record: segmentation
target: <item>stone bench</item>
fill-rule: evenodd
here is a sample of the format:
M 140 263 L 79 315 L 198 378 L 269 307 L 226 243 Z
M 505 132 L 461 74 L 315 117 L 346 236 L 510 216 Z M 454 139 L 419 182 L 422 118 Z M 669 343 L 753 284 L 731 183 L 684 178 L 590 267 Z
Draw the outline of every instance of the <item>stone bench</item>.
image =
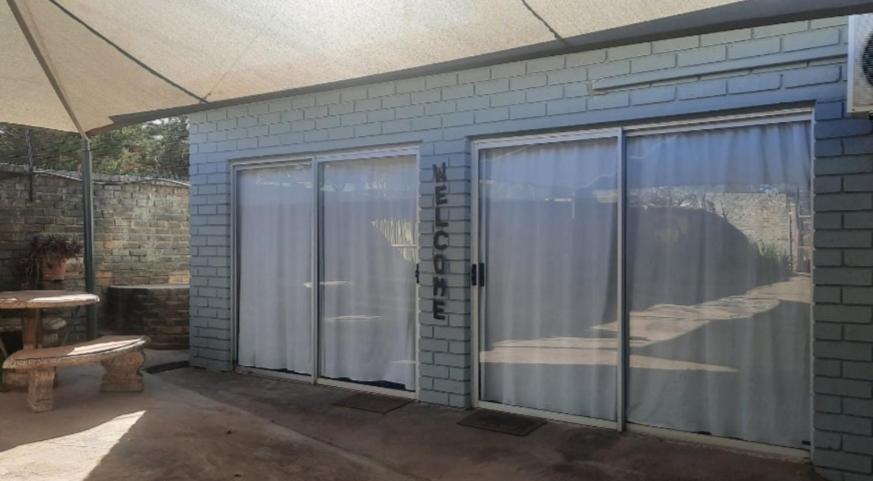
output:
M 55 346 L 62 343 L 60 333 L 66 329 L 68 323 L 65 319 L 58 317 L 44 317 L 41 319 L 43 332 L 42 344 L 45 346 Z M 10 332 L 21 332 L 23 327 L 22 319 L 18 317 L 11 317 L 7 318 L 0 318 L 0 334 Z M 8 355 L 7 349 L 0 338 L 0 354 L 5 359 Z
M 143 347 L 150 341 L 147 336 L 105 336 L 94 340 L 66 346 L 17 351 L 3 362 L 4 369 L 12 369 L 28 372 L 28 404 L 32 411 L 41 412 L 52 410 L 53 404 L 53 387 L 56 368 L 101 362 L 106 371 L 103 377 L 101 390 L 105 392 L 139 392 L 143 390 L 143 380 L 139 371 L 144 361 Z

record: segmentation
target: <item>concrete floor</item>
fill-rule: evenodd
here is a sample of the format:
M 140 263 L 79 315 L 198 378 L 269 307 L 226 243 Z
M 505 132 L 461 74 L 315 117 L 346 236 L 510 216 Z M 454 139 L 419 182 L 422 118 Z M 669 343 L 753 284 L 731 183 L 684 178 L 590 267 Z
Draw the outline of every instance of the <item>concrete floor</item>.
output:
M 99 394 L 99 367 L 64 369 L 56 394 L 55 411 L 36 415 L 27 410 L 23 393 L 0 393 L 0 478 L 4 480 L 268 480 L 478 480 L 693 481 L 700 480 L 751 481 L 817 481 L 809 465 L 649 437 L 551 422 L 524 438 L 461 427 L 456 424 L 465 412 L 412 403 L 385 416 L 331 405 L 350 393 L 340 389 L 186 368 L 146 376 L 146 391 L 141 394 Z M 172 354 L 150 355 L 150 364 L 174 360 Z

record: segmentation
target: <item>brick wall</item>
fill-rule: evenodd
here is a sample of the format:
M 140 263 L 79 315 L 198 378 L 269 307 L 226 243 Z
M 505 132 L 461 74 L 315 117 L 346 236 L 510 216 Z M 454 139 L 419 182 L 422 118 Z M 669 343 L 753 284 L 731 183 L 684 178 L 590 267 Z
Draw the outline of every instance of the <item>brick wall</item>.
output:
M 816 111 L 815 222 L 815 347 L 815 463 L 824 470 L 830 479 L 850 481 L 873 478 L 873 134 L 873 125 L 869 120 L 844 118 L 844 101 L 819 103 Z
M 189 258 L 188 187 L 184 185 L 148 182 L 137 182 L 139 178 L 97 175 L 94 190 L 95 224 L 95 258 L 97 281 L 101 296 L 106 301 L 105 288 L 112 284 L 185 283 L 189 280 Z M 40 174 L 34 177 L 34 202 L 28 199 L 28 176 L 20 166 L 0 165 L 0 286 L 0 290 L 19 289 L 23 280 L 20 261 L 27 253 L 29 240 L 35 235 L 43 233 L 62 234 L 82 242 L 81 184 L 76 173 L 64 173 L 60 176 Z M 66 289 L 84 289 L 84 268 L 80 259 L 70 260 L 65 285 Z M 75 327 L 78 334 L 84 333 L 84 324 L 80 315 Z M 107 302 L 102 302 L 98 313 L 99 319 L 105 317 Z
M 799 106 L 817 107 L 816 151 L 823 159 L 818 165 L 817 243 L 822 251 L 816 276 L 817 334 L 840 338 L 818 342 L 817 351 L 817 437 L 820 447 L 815 457 L 833 479 L 862 479 L 846 473 L 870 475 L 871 414 L 863 415 L 860 402 L 871 399 L 869 369 L 871 350 L 869 305 L 862 302 L 870 284 L 870 151 L 873 147 L 867 120 L 838 120 L 846 94 L 846 18 L 835 18 L 708 34 L 583 52 L 307 94 L 223 108 L 191 116 L 192 308 L 193 363 L 221 371 L 231 368 L 229 160 L 411 143 L 419 145 L 421 159 L 420 244 L 422 264 L 420 364 L 420 400 L 460 407 L 470 406 L 471 385 L 469 264 L 470 260 L 470 140 L 477 137 L 556 129 L 621 125 L 680 117 Z M 449 235 L 446 320 L 432 316 L 432 266 L 434 221 L 434 166 L 447 165 Z M 821 444 L 827 438 L 836 439 L 829 449 Z M 823 249 L 831 241 L 834 249 Z

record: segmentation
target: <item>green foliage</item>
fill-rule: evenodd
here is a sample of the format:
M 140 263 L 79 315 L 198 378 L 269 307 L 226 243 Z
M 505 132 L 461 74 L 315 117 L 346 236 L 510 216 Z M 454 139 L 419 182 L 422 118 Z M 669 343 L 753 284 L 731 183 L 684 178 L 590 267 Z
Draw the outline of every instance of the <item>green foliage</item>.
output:
M 115 129 L 91 138 L 95 172 L 110 174 L 130 174 L 176 178 L 188 178 L 188 142 L 187 121 L 185 117 L 172 117 L 166 119 Z M 37 129 L 30 129 L 30 140 L 35 167 L 41 169 L 76 171 L 80 169 L 81 143 L 77 134 Z M 24 127 L 0 126 L 0 163 L 28 164 L 28 149 Z

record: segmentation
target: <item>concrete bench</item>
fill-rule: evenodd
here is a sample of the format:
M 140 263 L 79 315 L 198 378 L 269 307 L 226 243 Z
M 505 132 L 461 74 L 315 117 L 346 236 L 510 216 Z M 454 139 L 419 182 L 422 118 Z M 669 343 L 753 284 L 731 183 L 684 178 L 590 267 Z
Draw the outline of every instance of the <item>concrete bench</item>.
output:
M 150 341 L 146 336 L 105 336 L 91 341 L 65 346 L 18 351 L 6 359 L 3 364 L 4 369 L 12 369 L 28 372 L 28 404 L 32 411 L 41 412 L 52 410 L 53 404 L 53 387 L 56 368 L 101 362 L 106 371 L 102 380 L 101 390 L 105 392 L 140 392 L 143 388 L 143 380 L 139 371 L 144 361 L 143 347 Z

